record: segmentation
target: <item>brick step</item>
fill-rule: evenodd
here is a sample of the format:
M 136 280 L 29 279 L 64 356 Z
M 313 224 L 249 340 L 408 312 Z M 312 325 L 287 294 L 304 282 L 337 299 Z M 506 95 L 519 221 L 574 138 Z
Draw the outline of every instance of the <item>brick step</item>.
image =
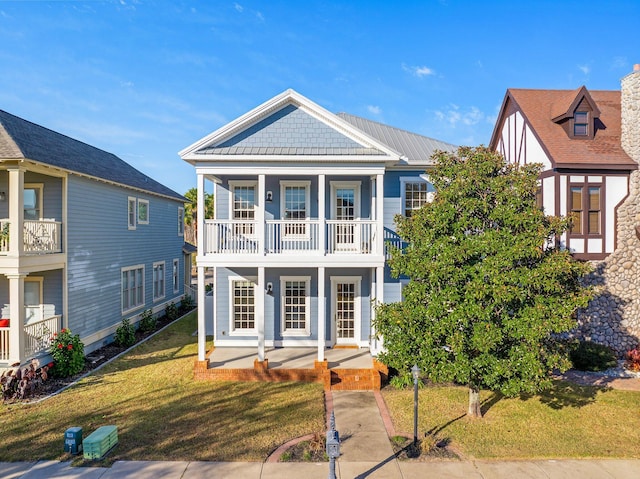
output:
M 379 371 L 375 369 L 368 368 L 366 369 L 330 369 L 331 379 L 330 390 L 380 390 L 381 386 L 381 375 Z

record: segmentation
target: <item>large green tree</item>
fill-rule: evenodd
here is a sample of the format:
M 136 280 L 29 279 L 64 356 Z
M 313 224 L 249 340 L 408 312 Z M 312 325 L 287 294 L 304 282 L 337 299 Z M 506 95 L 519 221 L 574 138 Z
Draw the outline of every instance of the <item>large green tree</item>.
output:
M 567 251 L 558 247 L 558 236 L 570 226 L 570 219 L 546 216 L 536 204 L 536 193 L 540 165 L 507 165 L 501 156 L 484 147 L 462 147 L 455 154 L 441 152 L 434 155 L 435 169 L 428 174 L 436 190 L 434 200 L 407 218 L 397 216 L 398 233 L 406 244 L 406 248 L 393 250 L 390 262 L 393 275 L 409 277 L 410 281 L 404 289 L 402 302 L 378 305 L 375 323 L 376 330 L 384 339 L 385 351 L 380 354 L 381 361 L 405 375 L 415 362 L 432 382 L 455 382 L 469 386 L 469 415 L 481 417 L 479 392 L 482 387 L 508 396 L 537 392 L 551 385 L 551 371 L 567 369 L 569 363 L 557 336 L 575 327 L 574 314 L 578 308 L 586 306 L 593 292 L 581 286 L 580 278 L 590 270 L 588 264 L 575 261 Z

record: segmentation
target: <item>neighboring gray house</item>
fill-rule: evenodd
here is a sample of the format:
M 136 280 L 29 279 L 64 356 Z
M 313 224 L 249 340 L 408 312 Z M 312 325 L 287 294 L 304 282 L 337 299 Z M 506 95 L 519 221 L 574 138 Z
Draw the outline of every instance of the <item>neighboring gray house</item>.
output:
M 116 156 L 0 110 L 0 256 L 0 368 L 42 354 L 52 333 L 66 327 L 80 336 L 88 353 L 111 341 L 123 317 L 135 322 L 143 310 L 163 311 L 168 302 L 180 302 L 190 271 L 189 256 L 184 251 L 184 197 L 140 172 Z
M 198 282 L 201 305 L 204 301 L 205 268 L 213 269 L 215 306 L 209 315 L 204 308 L 199 308 L 199 362 L 206 363 L 205 339 L 207 330 L 213 330 L 215 347 L 240 346 L 255 348 L 259 363 L 266 360 L 266 347 L 317 347 L 319 363 L 325 360 L 325 348 L 341 347 L 366 348 L 375 356 L 381 347 L 372 325 L 376 302 L 401 301 L 401 281 L 390 277 L 384 242 L 396 241 L 394 215 L 407 214 L 429 201 L 434 190 L 425 173 L 432 165 L 431 155 L 437 150 L 455 151 L 453 145 L 351 115 L 333 114 L 293 90 L 287 90 L 180 152 L 181 157 L 196 168 L 198 191 Z M 202 211 L 206 180 L 214 186 L 215 218 L 205 218 Z

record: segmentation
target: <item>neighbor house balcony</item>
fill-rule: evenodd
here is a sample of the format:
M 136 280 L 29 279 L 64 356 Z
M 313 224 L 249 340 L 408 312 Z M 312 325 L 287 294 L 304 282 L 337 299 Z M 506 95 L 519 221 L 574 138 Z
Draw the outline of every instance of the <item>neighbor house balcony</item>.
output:
M 23 328 L 22 334 L 24 335 L 24 353 L 21 357 L 31 358 L 41 356 L 47 353 L 53 334 L 58 333 L 61 327 L 61 315 L 47 315 L 45 312 L 45 305 L 25 307 L 25 314 L 29 321 Z M 0 363 L 7 363 L 11 357 L 11 348 L 18 345 L 11 345 L 10 336 L 11 326 L 0 326 Z M 11 320 L 4 319 L 0 324 L 5 324 Z
M 307 220 L 268 220 L 264 222 L 209 219 L 204 221 L 204 247 L 200 254 L 209 255 L 283 255 L 287 254 L 308 255 L 382 255 L 381 247 L 377 240 L 379 224 L 374 220 L 352 220 L 348 221 L 311 219 Z
M 25 220 L 23 223 L 23 254 L 30 255 L 53 254 L 62 252 L 62 242 L 61 238 L 62 228 L 62 223 L 58 221 L 46 220 Z M 11 226 L 9 219 L 0 219 L 0 255 L 7 255 L 10 251 L 9 233 Z

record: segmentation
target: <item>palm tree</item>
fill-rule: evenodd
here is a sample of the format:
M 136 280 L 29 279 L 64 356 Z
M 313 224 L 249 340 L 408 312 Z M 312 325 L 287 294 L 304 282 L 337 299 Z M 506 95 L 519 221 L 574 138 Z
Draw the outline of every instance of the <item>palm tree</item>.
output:
M 197 188 L 191 188 L 183 195 L 188 200 L 185 204 L 185 240 L 190 243 L 197 244 Z M 214 208 L 213 194 L 207 193 L 205 191 L 205 218 L 213 218 Z

